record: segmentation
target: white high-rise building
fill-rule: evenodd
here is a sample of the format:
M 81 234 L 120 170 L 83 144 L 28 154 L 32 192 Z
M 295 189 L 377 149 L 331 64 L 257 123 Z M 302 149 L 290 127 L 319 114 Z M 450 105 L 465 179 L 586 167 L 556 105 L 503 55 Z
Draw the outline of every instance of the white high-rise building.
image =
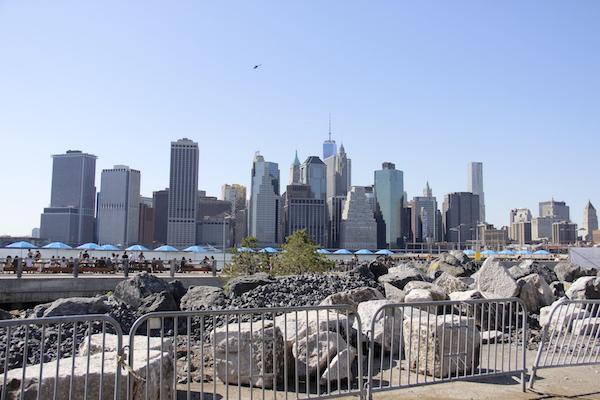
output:
M 486 221 L 485 210 L 484 186 L 483 183 L 483 162 L 471 162 L 469 165 L 468 191 L 479 196 L 479 223 L 483 223 Z
M 340 232 L 340 247 L 347 249 L 373 249 L 377 248 L 377 226 L 371 206 L 365 192 L 365 187 L 355 186 L 348 192 L 342 213 Z
M 123 165 L 116 165 L 111 169 L 104 169 L 101 174 L 101 188 L 98 199 L 97 223 L 98 227 L 98 244 L 110 244 L 125 247 L 138 242 L 140 195 L 140 172 Z
M 187 138 L 184 138 L 171 143 L 170 176 L 170 181 L 168 197 L 168 212 L 167 243 L 176 247 L 183 248 L 196 244 L 196 220 L 198 189 L 198 175 L 199 153 L 198 144 Z
M 253 165 L 251 177 L 251 189 L 248 220 L 249 222 L 249 235 L 256 237 L 259 246 L 263 247 L 276 245 L 281 242 L 282 236 L 282 220 L 281 215 L 282 209 L 280 191 L 280 173 L 277 163 L 267 162 L 262 155 L 256 153 L 253 161 Z
M 598 229 L 598 220 L 597 213 L 595 208 L 589 200 L 584 209 L 583 216 L 583 232 L 582 230 L 583 239 L 587 241 L 592 241 L 592 235 L 593 231 Z

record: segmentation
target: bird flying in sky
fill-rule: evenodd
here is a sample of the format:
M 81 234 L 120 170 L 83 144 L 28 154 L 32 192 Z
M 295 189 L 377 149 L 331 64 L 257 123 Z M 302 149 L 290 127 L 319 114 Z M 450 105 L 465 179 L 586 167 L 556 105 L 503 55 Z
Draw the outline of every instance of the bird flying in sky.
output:
M 263 65 L 261 64 L 256 64 L 258 65 L 254 65 L 253 68 L 253 69 L 257 69 Z

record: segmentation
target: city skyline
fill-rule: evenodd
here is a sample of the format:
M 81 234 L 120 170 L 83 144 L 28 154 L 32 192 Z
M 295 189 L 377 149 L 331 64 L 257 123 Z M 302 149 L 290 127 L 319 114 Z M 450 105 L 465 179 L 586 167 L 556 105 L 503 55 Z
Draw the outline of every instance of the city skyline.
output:
M 96 183 L 101 169 L 127 163 L 142 171 L 141 191 L 144 196 L 168 186 L 169 141 L 186 136 L 200 144 L 199 186 L 211 194 L 218 194 L 221 184 L 236 182 L 249 186 L 248 167 L 255 149 L 282 167 L 282 183 L 296 147 L 304 160 L 308 155 L 321 155 L 331 113 L 333 139 L 344 144 L 353 165 L 352 185 L 371 185 L 372 171 L 388 160 L 404 172 L 408 199 L 419 193 L 428 180 L 439 203 L 446 193 L 467 190 L 466 171 L 469 160 L 484 162 L 487 221 L 499 226 L 507 225 L 509 209 L 525 207 L 536 211 L 538 202 L 556 197 L 571 206 L 571 219 L 581 225 L 584 204 L 600 202 L 600 186 L 584 184 L 594 181 L 600 96 L 598 3 L 527 2 L 430 4 L 389 3 L 367 8 L 350 2 L 254 5 L 242 2 L 168 5 L 99 4 L 59 2 L 32 6 L 22 2 L 2 2 L 0 21 L 0 45 L 4 63 L 0 64 L 0 130 L 4 146 L 3 161 L 15 169 L 3 177 L 4 189 L 22 192 L 20 196 L 3 196 L 0 202 L 0 234 L 26 235 L 39 224 L 39 210 L 49 205 L 51 155 L 75 148 L 98 155 Z M 104 21 L 113 21 L 109 31 Z

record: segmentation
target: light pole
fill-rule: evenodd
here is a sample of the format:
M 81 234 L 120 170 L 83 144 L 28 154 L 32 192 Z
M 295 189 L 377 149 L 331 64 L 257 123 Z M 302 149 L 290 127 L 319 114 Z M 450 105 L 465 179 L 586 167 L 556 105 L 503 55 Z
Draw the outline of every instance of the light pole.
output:
M 458 233 L 458 250 L 460 250 L 461 238 L 461 231 L 460 227 L 464 224 L 461 224 L 457 227 L 451 228 L 448 230 L 453 231 Z
M 223 218 L 223 240 L 222 244 L 223 260 L 223 268 L 225 267 L 226 261 L 226 221 L 230 220 L 233 218 L 231 214 L 224 213 Z M 216 262 L 212 267 L 213 272 L 213 276 L 216 276 Z

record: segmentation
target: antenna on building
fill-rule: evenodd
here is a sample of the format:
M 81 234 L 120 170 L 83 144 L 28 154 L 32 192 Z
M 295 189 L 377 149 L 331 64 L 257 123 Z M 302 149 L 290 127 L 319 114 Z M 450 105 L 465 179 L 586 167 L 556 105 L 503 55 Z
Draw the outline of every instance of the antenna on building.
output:
M 331 130 L 331 113 L 329 113 L 329 141 L 331 141 L 331 133 L 332 135 Z

